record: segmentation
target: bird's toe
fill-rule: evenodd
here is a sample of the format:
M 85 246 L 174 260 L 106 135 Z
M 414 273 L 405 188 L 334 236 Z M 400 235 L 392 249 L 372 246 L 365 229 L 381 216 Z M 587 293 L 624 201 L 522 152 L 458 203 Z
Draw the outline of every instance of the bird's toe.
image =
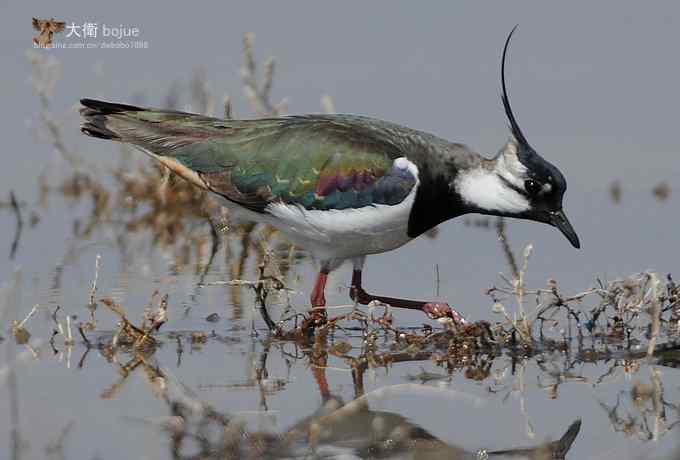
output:
M 456 311 L 450 307 L 449 303 L 439 302 L 430 302 L 425 304 L 424 303 L 422 310 L 429 318 L 434 319 L 448 321 L 452 321 L 457 325 L 464 325 L 468 323 L 465 318 Z

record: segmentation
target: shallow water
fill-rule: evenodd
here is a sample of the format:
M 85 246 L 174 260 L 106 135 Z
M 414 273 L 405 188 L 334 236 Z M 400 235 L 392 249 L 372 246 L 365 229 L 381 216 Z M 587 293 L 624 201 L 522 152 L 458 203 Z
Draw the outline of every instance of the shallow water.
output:
M 77 215 L 79 210 L 66 208 L 57 196 L 39 224 L 22 236 L 15 266 L 25 267 L 7 277 L 17 279 L 9 294 L 8 317 L 22 319 L 35 303 L 41 308 L 27 324 L 33 340 L 15 349 L 24 358 L 15 366 L 23 458 L 41 458 L 46 447 L 68 427 L 63 444 L 67 457 L 108 458 L 113 454 L 126 458 L 171 458 L 174 438 L 160 425 L 172 412 L 172 402 L 185 393 L 243 425 L 251 438 L 264 437 L 267 456 L 304 457 L 313 451 L 322 456 L 420 456 L 424 448 L 432 458 L 473 458 L 481 452 L 540 445 L 558 439 L 577 418 L 583 426 L 566 458 L 655 458 L 677 446 L 673 426 L 680 418 L 678 407 L 680 369 L 615 358 L 626 354 L 625 344 L 611 346 L 612 359 L 587 362 L 576 350 L 545 352 L 526 360 L 511 352 L 460 361 L 448 361 L 442 351 L 408 355 L 406 361 L 395 363 L 387 338 L 368 348 L 356 322 L 348 324 L 356 329 L 335 332 L 326 345 L 272 340 L 258 313 L 254 295 L 249 288 L 210 284 L 231 279 L 243 249 L 240 237 L 227 232 L 211 266 L 205 271 L 210 252 L 204 248 L 185 265 L 178 264 L 177 251 L 152 245 L 150 234 L 131 235 L 121 247 L 105 228 L 86 240 L 71 237 L 61 218 Z M 451 299 L 470 319 L 496 320 L 490 301 L 480 290 L 499 281 L 492 274 L 436 256 L 439 248 L 461 246 L 453 241 L 462 235 L 488 249 L 488 262 L 474 260 L 475 264 L 507 271 L 494 231 L 454 224 L 444 226 L 435 239 L 422 239 L 371 264 L 368 279 L 377 291 L 393 295 L 412 292 L 424 296 L 435 294 L 434 262 L 440 266 L 440 299 Z M 96 343 L 108 343 L 118 319 L 99 304 L 96 330 L 88 333 L 91 349 L 77 335 L 75 345 L 66 346 L 61 336 L 48 343 L 54 323 L 50 315 L 60 305 L 60 321 L 66 313 L 79 317 L 73 322 L 85 321 L 96 255 L 102 255 L 96 298 L 109 296 L 124 306 L 132 323 L 138 323 L 154 289 L 169 295 L 168 322 L 163 326 L 158 350 L 143 356 L 123 349 L 111 356 Z M 315 444 L 305 432 L 281 448 L 272 443 L 292 437 L 291 430 L 326 404 L 344 405 L 360 397 L 358 407 L 349 406 L 349 420 L 320 423 L 326 431 Z M 304 313 L 315 270 L 315 262 L 301 254 L 286 275 L 291 306 Z M 328 300 L 330 305 L 347 305 L 347 267 L 333 274 Z M 395 326 L 417 332 L 423 323 L 440 327 L 419 314 L 394 310 Z M 241 278 L 256 280 L 257 252 L 251 249 Z M 565 284 L 580 285 L 579 274 L 559 271 L 563 263 L 550 274 Z M 38 247 L 45 231 L 65 235 L 65 244 Z M 538 274 L 546 250 L 536 249 L 528 276 L 541 282 Z M 271 315 L 277 320 L 286 302 L 285 296 L 269 298 Z M 187 438 L 178 452 L 187 455 L 199 448 Z M 244 439 L 240 451 L 246 457 L 258 451 Z M 0 413 L 8 414 L 9 397 L 3 392 Z M 2 348 L 14 348 L 12 337 L 6 332 Z M 406 433 L 410 443 L 398 444 L 396 433 Z M 604 203 L 600 207 L 615 216 L 618 208 Z M 265 238 L 267 233 L 256 227 L 252 239 Z M 356 366 L 363 358 L 366 370 L 357 377 Z M 209 232 L 209 226 L 200 224 L 194 232 Z M 215 323 L 205 320 L 212 312 L 220 317 Z M 5 424 L 4 439 L 9 440 L 9 424 Z M 510 235 L 520 231 L 510 223 Z M 191 338 L 198 331 L 206 337 Z
M 422 354 L 396 349 L 383 337 L 369 347 L 354 321 L 321 344 L 271 339 L 251 288 L 218 285 L 231 279 L 257 280 L 258 241 L 281 242 L 262 228 L 255 228 L 244 246 L 242 226 L 222 232 L 214 258 L 210 226 L 203 219 L 188 219 L 176 242 L 168 244 L 142 220 L 134 226 L 124 203 L 111 202 L 112 213 L 92 222 L 90 194 L 74 201 L 55 189 L 74 171 L 56 152 L 41 123 L 39 103 L 30 84 L 2 85 L 5 151 L 14 155 L 0 171 L 2 202 L 13 189 L 21 206 L 23 226 L 14 251 L 16 217 L 8 206 L 0 207 L 0 280 L 4 286 L 0 299 L 0 458 L 18 452 L 21 458 L 187 458 L 205 448 L 215 456 L 298 458 L 478 458 L 513 449 L 519 457 L 541 458 L 578 418 L 582 425 L 565 458 L 675 458 L 680 416 L 680 372 L 677 355 L 663 361 L 625 359 L 645 347 L 612 342 L 607 359 L 591 359 L 573 339 L 565 351 L 543 351 L 529 358 L 511 350 L 450 360 L 442 350 L 427 348 Z M 526 6 L 493 15 L 470 5 L 466 11 L 429 12 L 414 6 L 394 15 L 377 38 L 372 18 L 384 14 L 379 7 L 362 5 L 367 17 L 360 20 L 344 11 L 310 10 L 305 30 L 296 12 L 285 9 L 264 16 L 255 6 L 200 15 L 188 6 L 176 17 L 202 26 L 181 37 L 166 31 L 186 26 L 173 15 L 162 25 L 155 10 L 133 9 L 153 47 L 146 53 L 53 53 L 62 65 L 50 103 L 67 145 L 85 159 L 84 169 L 113 191 L 116 185 L 108 171 L 120 162 L 131 172 L 147 161 L 116 146 L 79 136 L 74 103 L 85 95 L 160 106 L 173 81 L 180 81 L 182 94 L 189 93 L 191 70 L 202 65 L 210 74 L 206 83 L 218 102 L 225 91 L 233 96 L 236 113 L 251 115 L 242 99 L 238 73 L 242 27 L 261 24 L 255 48 L 278 54 L 282 66 L 274 88 L 290 100 L 290 113 L 318 111 L 319 94 L 330 91 L 339 110 L 371 114 L 422 129 L 493 152 L 506 136 L 497 95 L 496 54 L 515 13 L 523 20 L 536 19 L 513 46 L 513 99 L 531 141 L 563 170 L 569 182 L 565 208 L 584 245 L 575 252 L 556 230 L 540 224 L 508 221 L 508 237 L 516 254 L 530 241 L 534 248 L 526 278 L 527 286 L 541 287 L 554 278 L 564 293 L 577 293 L 597 283 L 650 269 L 662 274 L 678 271 L 678 159 L 675 127 L 677 63 L 649 61 L 654 55 L 673 55 L 679 36 L 668 11 L 637 10 L 615 4 L 584 18 L 571 7 L 557 13 Z M 394 252 L 368 258 L 364 281 L 368 290 L 377 294 L 448 301 L 470 320 L 500 321 L 485 290 L 502 282 L 497 273 L 509 271 L 493 224 L 478 226 L 476 215 L 442 224 L 435 238 L 423 237 Z M 75 332 L 75 344 L 67 345 L 60 334 L 51 342 L 56 307 L 59 321 L 85 321 L 97 255 L 102 256 L 95 299 L 109 297 L 123 306 L 131 322 L 138 325 L 154 291 L 169 295 L 168 321 L 161 329 L 158 348 L 141 354 L 124 347 L 112 353 L 107 347 L 119 319 L 99 303 L 94 331 L 86 331 L 90 346 Z M 287 305 L 303 314 L 318 267 L 315 260 L 282 244 L 283 279 L 292 292 L 268 298 L 270 315 L 277 321 Z M 24 83 L 31 70 L 24 56 L 30 11 L 17 8 L 8 24 L 15 52 L 6 55 L 8 79 Z M 332 273 L 327 290 L 328 305 L 348 305 L 349 265 Z M 423 325 L 442 328 L 419 313 L 393 310 L 395 327 L 423 335 Z M 10 321 L 23 319 L 36 304 L 40 307 L 25 324 L 32 337 L 27 344 L 14 344 Z M 203 415 L 187 415 L 182 437 L 170 429 L 186 406 L 203 408 Z M 671 185 L 670 197 L 661 200 L 651 192 L 662 181 Z M 417 38 L 404 33 L 415 19 L 428 25 Z M 105 5 L 98 20 L 127 21 Z M 613 201 L 610 187 L 618 179 L 622 189 L 620 202 Z M 82 16 L 85 3 L 67 8 L 74 20 Z M 41 174 L 54 189 L 43 196 L 39 188 Z M 650 78 L 647 68 L 655 68 L 654 83 L 632 91 Z M 230 446 L 218 445 L 225 431 L 232 434 Z M 355 29 L 348 38 L 342 22 L 352 21 Z M 213 30 L 226 30 L 224 39 L 215 41 Z M 636 22 L 640 35 L 630 35 L 632 17 Z M 608 46 L 608 40 L 623 45 L 625 53 Z M 135 217 L 150 209 L 144 202 Z M 441 76 L 456 75 L 455 85 Z M 187 61 L 178 65 L 178 49 Z M 306 34 L 317 32 L 319 44 Z

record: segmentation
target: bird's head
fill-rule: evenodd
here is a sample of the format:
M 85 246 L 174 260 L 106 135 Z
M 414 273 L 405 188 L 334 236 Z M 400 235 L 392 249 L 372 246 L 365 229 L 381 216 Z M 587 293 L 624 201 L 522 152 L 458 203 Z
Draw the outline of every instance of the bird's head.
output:
M 515 26 L 508 36 L 503 51 L 501 71 L 502 83 L 502 100 L 510 125 L 511 137 L 495 158 L 484 163 L 481 167 L 459 176 L 456 186 L 457 191 L 469 207 L 481 213 L 527 219 L 549 224 L 558 228 L 575 248 L 580 248 L 579 238 L 563 211 L 563 197 L 567 187 L 565 178 L 555 166 L 544 159 L 533 149 L 520 129 L 512 112 L 507 94 L 505 79 L 505 64 L 507 51 Z
M 496 204 L 495 214 L 511 217 L 521 218 L 546 223 L 558 228 L 575 248 L 579 248 L 580 244 L 578 236 L 563 211 L 563 197 L 567 187 L 565 178 L 558 169 L 535 152 L 528 143 L 518 140 L 514 133 L 494 161 L 490 162 L 493 166 L 490 172 L 497 182 L 496 191 L 499 197 Z M 494 205 L 492 203 L 489 207 L 493 210 Z

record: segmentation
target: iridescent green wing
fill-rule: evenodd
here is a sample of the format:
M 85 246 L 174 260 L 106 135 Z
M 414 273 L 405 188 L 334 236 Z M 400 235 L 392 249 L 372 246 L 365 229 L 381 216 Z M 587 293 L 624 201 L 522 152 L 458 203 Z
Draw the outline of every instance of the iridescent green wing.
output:
M 315 117 L 310 116 L 261 120 L 224 122 L 223 135 L 175 148 L 170 154 L 185 166 L 197 172 L 213 191 L 254 211 L 263 212 L 268 205 L 276 202 L 299 205 L 309 210 L 324 210 L 356 208 L 379 204 L 392 205 L 402 202 L 415 185 L 416 179 L 408 170 L 394 166 L 394 159 L 404 156 L 400 149 L 378 136 L 376 132 L 361 124 L 362 119 L 339 117 Z
M 131 143 L 155 155 L 161 161 L 183 176 L 253 211 L 264 212 L 270 204 L 281 203 L 298 205 L 310 210 L 324 210 L 357 208 L 370 205 L 393 205 L 402 202 L 416 184 L 417 178 L 406 168 L 395 167 L 394 160 L 406 155 L 400 142 L 409 139 L 403 128 L 373 119 L 346 115 L 316 115 L 253 120 L 224 120 L 180 112 L 158 110 L 84 99 L 81 113 L 85 121 L 80 130 L 91 136 Z

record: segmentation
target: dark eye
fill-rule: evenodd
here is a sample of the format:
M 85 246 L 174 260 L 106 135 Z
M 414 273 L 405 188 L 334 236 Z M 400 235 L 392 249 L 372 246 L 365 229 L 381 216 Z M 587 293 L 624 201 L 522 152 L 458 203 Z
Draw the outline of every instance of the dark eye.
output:
M 541 190 L 541 186 L 537 181 L 529 179 L 525 181 L 524 185 L 526 190 L 529 195 L 533 196 L 537 195 L 540 191 Z

